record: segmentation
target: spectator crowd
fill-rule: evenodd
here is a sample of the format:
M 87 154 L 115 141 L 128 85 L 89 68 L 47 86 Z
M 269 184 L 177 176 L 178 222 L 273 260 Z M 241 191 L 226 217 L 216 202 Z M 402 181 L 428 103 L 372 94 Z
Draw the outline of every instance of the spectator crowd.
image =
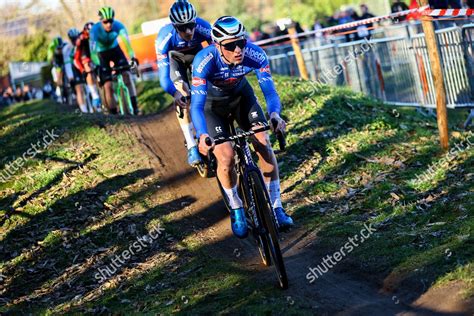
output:
M 48 99 L 52 98 L 53 94 L 53 88 L 50 82 L 47 82 L 42 89 L 32 88 L 27 84 L 23 85 L 23 87 L 17 86 L 15 90 L 10 86 L 0 91 L 0 106 L 8 106 L 16 103 L 25 102 L 35 99 Z
M 313 25 L 309 28 L 306 31 L 317 31 L 325 28 L 363 20 L 375 17 L 370 11 L 369 6 L 365 4 L 361 4 L 358 11 L 351 7 L 336 11 L 330 16 L 323 18 L 316 18 Z M 281 25 L 276 23 L 266 27 L 266 32 L 258 28 L 254 28 L 250 34 L 250 38 L 253 42 L 289 34 L 285 25 Z M 474 0 L 429 0 L 430 7 L 434 9 L 451 9 L 474 8 Z M 365 38 L 370 38 L 374 26 L 372 22 L 365 25 L 353 28 L 348 28 L 340 33 L 345 36 L 347 41 L 353 41 Z M 419 7 L 417 0 L 392 0 L 391 5 L 391 13 L 397 13 Z M 395 24 L 416 17 L 416 15 L 408 15 L 392 19 Z M 305 32 L 299 23 L 295 22 L 296 32 L 301 33 Z M 326 35 L 321 32 L 315 34 L 315 38 L 321 38 Z M 286 42 L 286 38 L 272 43 Z

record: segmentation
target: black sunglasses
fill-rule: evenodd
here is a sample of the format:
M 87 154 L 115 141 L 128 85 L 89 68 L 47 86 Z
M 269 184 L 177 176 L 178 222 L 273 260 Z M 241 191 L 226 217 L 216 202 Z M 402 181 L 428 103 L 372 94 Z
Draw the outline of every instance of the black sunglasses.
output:
M 225 50 L 233 52 L 235 51 L 236 47 L 238 47 L 243 50 L 247 43 L 247 40 L 245 39 L 239 39 L 241 40 L 234 41 L 226 44 L 222 44 Z
M 174 26 L 177 30 L 181 32 L 186 32 L 189 28 L 189 30 L 193 30 L 196 26 L 196 22 L 188 22 L 190 23 L 182 24 L 175 24 Z
M 110 24 L 114 22 L 114 19 L 106 19 L 108 20 L 103 20 L 102 23 L 105 24 Z

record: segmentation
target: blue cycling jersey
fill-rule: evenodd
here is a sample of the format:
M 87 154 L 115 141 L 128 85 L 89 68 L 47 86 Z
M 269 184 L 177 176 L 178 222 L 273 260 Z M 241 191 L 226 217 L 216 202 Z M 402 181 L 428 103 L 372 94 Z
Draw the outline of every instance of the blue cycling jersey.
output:
M 175 95 L 176 89 L 170 77 L 170 69 L 168 52 L 173 51 L 177 51 L 186 54 L 190 54 L 194 55 L 203 48 L 201 43 L 205 42 L 212 43 L 211 32 L 211 25 L 206 21 L 200 18 L 196 18 L 196 26 L 194 35 L 191 41 L 187 42 L 182 39 L 171 23 L 163 27 L 160 31 L 155 42 L 155 46 L 159 70 L 159 78 L 162 88 L 171 95 Z
M 265 52 L 260 47 L 248 42 L 244 50 L 244 58 L 242 64 L 231 67 L 223 61 L 218 49 L 214 44 L 204 49 L 197 54 L 193 63 L 193 78 L 191 90 L 191 115 L 198 137 L 203 134 L 207 134 L 207 126 L 205 118 L 204 111 L 207 95 L 208 87 L 212 87 L 221 91 L 232 93 L 234 89 L 238 87 L 244 76 L 253 71 L 255 72 L 266 101 L 268 113 L 270 114 L 274 112 L 280 114 L 281 108 L 281 103 L 274 84 L 270 69 L 268 58 Z

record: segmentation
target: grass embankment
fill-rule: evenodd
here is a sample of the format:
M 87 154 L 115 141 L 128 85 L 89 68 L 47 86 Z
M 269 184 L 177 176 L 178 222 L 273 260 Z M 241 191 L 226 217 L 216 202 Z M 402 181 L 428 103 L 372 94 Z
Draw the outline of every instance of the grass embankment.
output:
M 310 84 L 280 78 L 278 86 L 289 122 L 288 151 L 279 157 L 288 209 L 307 230 L 318 230 L 318 247 L 332 254 L 348 242 L 348 238 L 360 233 L 365 224 L 372 224 L 378 231 L 338 265 L 338 269 L 351 270 L 358 274 L 362 273 L 389 289 L 396 289 L 405 282 L 419 289 L 453 280 L 464 282 L 465 296 L 474 296 L 474 191 L 474 145 L 474 133 L 459 130 L 466 113 L 450 112 L 452 154 L 448 156 L 440 152 L 436 121 L 417 115 L 413 109 L 403 109 L 385 106 L 381 103 L 344 89 L 322 88 L 312 95 Z M 321 262 L 315 260 L 314 267 Z
M 159 82 L 153 81 L 147 81 L 143 82 L 139 82 L 137 86 L 138 101 L 142 114 L 146 115 L 150 114 L 154 114 L 162 110 L 168 106 L 173 102 L 173 98 L 168 94 L 161 89 Z
M 83 115 L 62 109 L 59 105 L 47 102 L 36 102 L 10 107 L 0 111 L 0 131 L 2 154 L 1 172 L 9 169 L 8 164 L 27 151 L 49 131 L 60 136 L 33 158 L 27 156 L 26 163 L 0 186 L 1 235 L 0 246 L 1 259 L 0 312 L 48 314 L 68 311 L 125 313 L 143 311 L 168 313 L 181 310 L 208 311 L 237 308 L 234 303 L 240 303 L 255 311 L 269 311 L 271 307 L 260 305 L 265 298 L 283 294 L 276 291 L 271 283 L 264 286 L 248 283 L 252 276 L 241 264 L 215 258 L 204 250 L 206 245 L 186 238 L 181 222 L 172 222 L 170 214 L 183 208 L 189 203 L 188 199 L 169 201 L 168 196 L 160 197 L 160 180 L 152 173 L 146 156 L 129 131 L 127 120 L 101 116 Z M 234 289 L 240 284 L 245 285 L 240 300 L 236 300 Z M 157 235 L 158 226 L 166 230 L 155 239 L 150 237 Z M 165 105 L 150 103 L 150 109 L 158 109 Z M 102 282 L 103 275 L 108 281 Z
M 272 282 L 256 285 L 251 275 L 240 263 L 228 258 L 214 258 L 205 245 L 195 241 L 187 241 L 180 223 L 170 220 L 170 214 L 186 205 L 185 201 L 161 201 L 150 197 L 159 192 L 159 181 L 152 173 L 146 159 L 128 130 L 126 121 L 100 116 L 83 116 L 63 111 L 56 105 L 40 102 L 12 107 L 0 112 L 0 147 L 2 152 L 0 166 L 4 172 L 7 163 L 22 155 L 48 131 L 55 130 L 60 137 L 33 159 L 29 159 L 7 182 L 0 184 L 1 238 L 0 245 L 2 277 L 0 311 L 48 313 L 69 311 L 127 313 L 140 311 L 154 313 L 236 311 L 258 314 L 274 311 L 301 313 L 311 313 L 307 302 L 296 302 L 289 306 L 286 293 L 275 289 Z M 285 115 L 289 118 L 288 151 L 279 156 L 283 180 L 284 196 L 296 221 L 306 229 L 318 231 L 317 247 L 332 253 L 346 243 L 348 237 L 358 233 L 365 223 L 372 223 L 378 231 L 338 265 L 337 269 L 351 268 L 355 274 L 366 273 L 374 280 L 392 288 L 420 278 L 426 286 L 451 280 L 464 282 L 467 296 L 473 293 L 473 206 L 472 177 L 474 169 L 472 148 L 456 155 L 450 164 L 450 169 L 440 168 L 432 178 L 420 183 L 413 183 L 413 179 L 442 158 L 438 150 L 436 123 L 415 115 L 412 110 L 397 111 L 344 89 L 325 89 L 306 99 L 309 94 L 291 79 L 278 78 L 277 85 L 285 105 Z M 141 236 L 146 236 L 159 223 L 166 232 L 127 260 L 107 282 L 101 284 L 96 276 L 100 268 L 110 267 L 115 256 L 121 255 Z M 148 114 L 170 101 L 157 104 L 153 100 L 166 98 L 158 88 L 154 94 L 148 96 Z M 457 144 L 468 136 L 464 132 L 454 132 L 452 142 Z

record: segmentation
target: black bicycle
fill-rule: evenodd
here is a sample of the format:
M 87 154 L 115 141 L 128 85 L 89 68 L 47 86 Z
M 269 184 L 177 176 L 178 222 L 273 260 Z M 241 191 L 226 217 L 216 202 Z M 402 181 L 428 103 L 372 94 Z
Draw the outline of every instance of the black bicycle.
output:
M 237 172 L 239 193 L 242 198 L 250 231 L 256 242 L 262 261 L 265 266 L 269 266 L 274 265 L 280 288 L 284 289 L 288 288 L 288 280 L 283 258 L 279 244 L 278 223 L 260 170 L 255 163 L 247 139 L 255 134 L 270 130 L 269 126 L 265 125 L 257 129 L 247 132 L 241 131 L 237 132 L 233 124 L 230 124 L 231 137 L 225 138 L 221 138 L 213 140 L 215 145 L 231 141 L 235 152 L 235 167 Z M 207 163 L 208 169 L 215 173 L 217 165 L 216 160 L 211 151 L 208 157 L 203 157 Z M 218 183 L 227 208 L 230 213 L 230 206 L 222 186 L 218 179 Z M 280 149 L 284 151 L 284 136 L 282 135 L 278 137 L 280 144 Z M 207 138 L 205 143 L 209 146 L 213 145 L 211 139 Z

